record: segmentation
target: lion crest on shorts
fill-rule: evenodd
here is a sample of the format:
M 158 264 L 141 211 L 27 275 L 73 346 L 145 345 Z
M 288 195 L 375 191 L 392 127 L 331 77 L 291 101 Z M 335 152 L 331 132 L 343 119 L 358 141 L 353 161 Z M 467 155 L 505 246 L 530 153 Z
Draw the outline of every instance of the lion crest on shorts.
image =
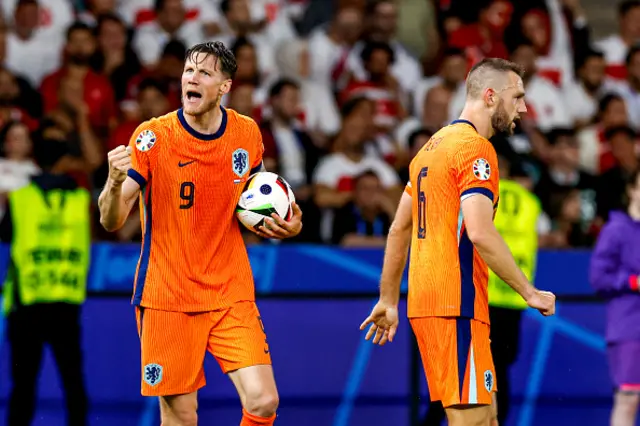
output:
M 151 386 L 155 386 L 161 382 L 163 377 L 163 367 L 158 364 L 147 364 L 144 368 L 144 373 L 143 378 L 145 382 Z
M 484 383 L 485 387 L 488 392 L 491 392 L 494 386 L 494 381 L 493 372 L 490 370 L 486 370 L 484 373 Z

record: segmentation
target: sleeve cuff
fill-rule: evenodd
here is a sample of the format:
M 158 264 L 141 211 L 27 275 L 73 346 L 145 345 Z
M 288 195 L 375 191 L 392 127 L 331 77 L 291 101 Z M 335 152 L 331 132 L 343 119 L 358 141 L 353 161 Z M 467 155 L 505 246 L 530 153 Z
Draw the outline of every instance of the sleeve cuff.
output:
M 639 278 L 637 275 L 633 275 L 629 277 L 629 283 L 631 290 L 636 291 L 640 290 L 639 289 Z
M 146 180 L 140 173 L 133 169 L 129 169 L 127 173 L 127 175 L 137 182 L 139 184 L 140 188 L 144 188 L 146 186 L 147 182 Z
M 251 169 L 249 174 L 252 175 L 256 173 L 261 171 L 263 167 L 263 163 L 262 160 L 259 164 Z
M 494 199 L 494 195 L 492 191 L 490 189 L 482 187 L 475 187 L 473 188 L 469 188 L 463 191 L 460 197 L 461 201 L 474 195 L 479 194 L 483 195 L 490 199 L 493 203 Z

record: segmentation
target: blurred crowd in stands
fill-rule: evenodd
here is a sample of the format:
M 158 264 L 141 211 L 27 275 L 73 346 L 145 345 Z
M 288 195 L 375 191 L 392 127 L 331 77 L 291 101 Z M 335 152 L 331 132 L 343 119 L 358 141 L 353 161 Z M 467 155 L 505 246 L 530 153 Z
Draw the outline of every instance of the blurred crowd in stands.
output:
M 465 100 L 464 75 L 472 64 L 486 56 L 509 58 L 526 68 L 525 86 L 528 111 L 512 136 L 493 138 L 497 150 L 541 201 L 545 213 L 538 222 L 541 247 L 590 247 L 610 212 L 621 207 L 625 177 L 639 166 L 637 133 L 640 129 L 640 46 L 640 1 L 628 0 L 618 4 L 618 32 L 595 41 L 579 0 L 3 0 L 0 48 L 0 196 L 25 184 L 39 169 L 32 159 L 34 150 L 65 150 L 56 170 L 70 174 L 97 196 L 106 178 L 106 152 L 128 142 L 138 123 L 180 108 L 180 80 L 185 50 L 198 41 L 221 40 L 234 51 L 239 65 L 231 93 L 222 100 L 224 105 L 254 118 L 262 128 L 265 167 L 282 175 L 292 186 L 305 214 L 305 228 L 299 240 L 358 246 L 382 246 L 398 200 L 408 176 L 408 162 L 431 134 L 457 117 Z M 95 219 L 95 239 L 134 241 L 140 238 L 139 219 L 135 213 L 117 234 L 106 234 Z

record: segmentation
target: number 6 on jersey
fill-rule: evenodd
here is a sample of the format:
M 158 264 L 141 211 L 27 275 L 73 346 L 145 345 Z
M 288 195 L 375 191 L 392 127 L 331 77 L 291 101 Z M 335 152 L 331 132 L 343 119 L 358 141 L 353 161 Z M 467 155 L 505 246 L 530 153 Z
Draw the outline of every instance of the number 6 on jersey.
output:
M 423 178 L 426 178 L 428 173 L 428 167 L 424 167 L 420 170 L 417 181 L 418 201 L 418 233 L 417 238 L 422 239 L 426 238 L 426 196 L 424 190 L 424 185 L 426 185 L 426 182 L 422 182 Z

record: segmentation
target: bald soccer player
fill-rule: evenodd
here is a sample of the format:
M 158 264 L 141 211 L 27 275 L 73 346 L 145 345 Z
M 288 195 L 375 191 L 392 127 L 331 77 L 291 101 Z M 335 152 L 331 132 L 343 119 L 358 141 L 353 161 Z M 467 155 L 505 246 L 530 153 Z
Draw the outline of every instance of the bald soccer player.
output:
M 410 180 L 402 197 L 388 237 L 380 288 L 380 299 L 360 328 L 364 330 L 371 323 L 365 339 L 373 338 L 373 343 L 383 345 L 394 338 L 398 324 L 398 305 L 401 280 L 410 244 L 408 316 L 418 342 L 432 401 L 442 401 L 450 426 L 488 426 L 497 424 L 495 397 L 497 389 L 489 337 L 488 284 L 488 267 L 520 294 L 532 308 L 538 309 L 545 316 L 555 314 L 555 296 L 551 293 L 538 290 L 532 286 L 519 268 L 493 223 L 494 214 L 498 201 L 498 167 L 496 151 L 488 139 L 498 133 L 512 134 L 518 116 L 526 111 L 521 68 L 505 60 L 492 58 L 481 61 L 471 69 L 466 82 L 467 96 L 465 106 L 459 119 L 434 134 L 412 161 L 410 168 Z

